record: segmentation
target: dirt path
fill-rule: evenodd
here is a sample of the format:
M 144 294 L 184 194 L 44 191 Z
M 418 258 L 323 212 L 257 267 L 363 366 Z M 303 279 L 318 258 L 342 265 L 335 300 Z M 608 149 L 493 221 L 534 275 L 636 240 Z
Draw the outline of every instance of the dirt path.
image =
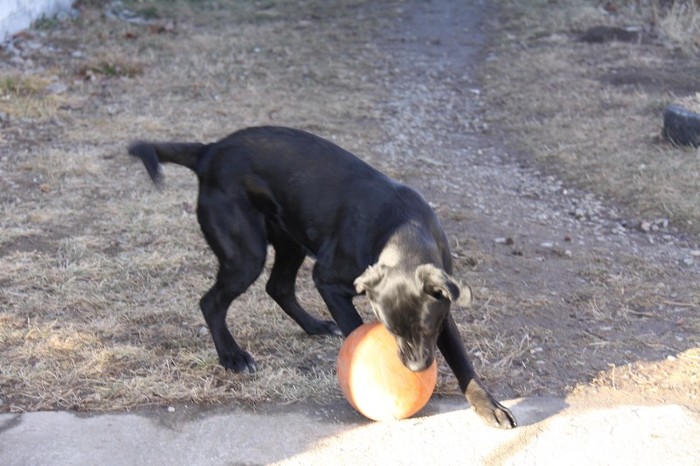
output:
M 697 396 L 692 377 L 685 382 L 668 374 L 689 369 L 676 361 L 676 354 L 698 347 L 698 318 L 694 300 L 700 269 L 698 261 L 687 260 L 694 252 L 679 236 L 635 231 L 616 212 L 615 205 L 577 191 L 527 165 L 527 155 L 507 153 L 500 138 L 505 136 L 479 122 L 480 90 L 476 67 L 485 57 L 487 12 L 482 2 L 435 1 L 428 3 L 409 3 L 401 24 L 384 39 L 386 49 L 395 57 L 396 79 L 391 84 L 387 141 L 380 151 L 397 174 L 422 190 L 436 206 L 453 240 L 458 264 L 479 298 L 461 327 L 466 340 L 473 341 L 474 332 L 488 332 L 492 338 L 473 351 L 476 358 L 486 362 L 481 372 L 506 396 L 567 392 L 572 387 L 590 382 L 598 373 L 619 365 L 616 389 L 633 380 L 630 390 L 643 391 L 652 386 L 652 397 L 675 397 L 690 401 L 693 395 L 683 395 L 687 389 Z M 657 365 L 634 364 L 643 361 L 667 361 Z M 697 376 L 697 362 L 690 364 L 691 375 Z M 609 374 L 598 378 L 609 381 Z

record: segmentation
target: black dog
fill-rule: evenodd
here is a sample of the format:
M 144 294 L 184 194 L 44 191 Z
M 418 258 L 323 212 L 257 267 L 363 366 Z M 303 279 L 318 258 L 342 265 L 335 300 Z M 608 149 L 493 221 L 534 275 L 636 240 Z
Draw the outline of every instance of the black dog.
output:
M 251 356 L 240 348 L 225 325 L 228 305 L 256 280 L 263 269 L 268 242 L 275 248 L 275 261 L 265 290 L 309 334 L 349 334 L 363 322 L 352 302 L 353 295 L 366 293 L 377 317 L 396 338 L 402 363 L 415 372 L 432 365 L 436 345 L 457 377 L 462 392 L 479 415 L 490 423 L 504 428 L 516 427 L 515 417 L 482 386 L 465 351 L 450 311 L 450 303 L 467 304 L 471 301 L 471 289 L 459 286 L 451 276 L 451 257 L 446 237 L 433 211 L 417 192 L 392 180 L 349 153 L 330 142 L 303 131 L 277 127 L 243 129 L 214 144 L 184 143 L 134 143 L 128 153 L 141 159 L 154 182 L 160 179 L 159 162 L 171 162 L 191 168 L 199 178 L 198 218 L 203 234 L 220 263 L 215 284 L 199 302 L 222 365 L 235 372 L 253 372 L 257 369 Z M 308 314 L 297 302 L 294 289 L 297 272 L 305 257 L 310 254 L 316 258 L 312 277 L 335 322 L 321 321 Z

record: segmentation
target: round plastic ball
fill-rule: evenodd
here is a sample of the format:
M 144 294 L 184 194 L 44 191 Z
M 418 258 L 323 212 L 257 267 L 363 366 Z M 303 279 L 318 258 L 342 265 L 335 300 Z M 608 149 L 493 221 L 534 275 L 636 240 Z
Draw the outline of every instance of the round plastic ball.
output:
M 340 350 L 337 361 L 337 374 L 340 387 L 345 397 L 354 408 L 369 419 L 380 421 L 409 418 L 423 408 L 430 398 L 436 385 L 437 369 L 435 361 L 429 368 L 419 372 L 414 372 L 405 367 L 399 358 L 397 345 L 394 337 L 379 321 L 360 326 L 347 337 Z

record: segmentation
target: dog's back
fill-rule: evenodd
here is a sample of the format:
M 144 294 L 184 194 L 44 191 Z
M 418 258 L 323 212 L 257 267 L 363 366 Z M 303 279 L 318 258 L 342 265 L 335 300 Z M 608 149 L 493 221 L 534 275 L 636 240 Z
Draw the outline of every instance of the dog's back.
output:
M 279 127 L 256 127 L 238 131 L 210 146 L 204 153 L 196 171 L 203 176 L 214 176 L 229 180 L 250 172 L 265 180 L 272 186 L 279 188 L 278 197 L 296 191 L 315 197 L 315 201 L 322 203 L 335 191 L 353 189 L 359 192 L 392 189 L 395 183 L 354 155 L 329 141 L 301 130 Z
M 433 212 L 419 194 L 407 187 L 392 180 L 357 157 L 329 141 L 302 130 L 267 126 L 240 130 L 213 144 L 185 143 L 158 143 L 140 142 L 130 145 L 130 154 L 140 158 L 154 181 L 161 180 L 159 163 L 175 163 L 193 169 L 200 181 L 200 188 L 210 192 L 242 188 L 251 204 L 265 214 L 276 219 L 300 244 L 304 244 L 314 255 L 338 231 L 357 231 L 358 236 L 370 231 L 380 236 L 417 216 L 433 225 L 436 232 L 441 230 Z M 380 238 L 366 238 L 374 244 L 381 243 Z
M 354 178 L 359 175 L 366 179 L 376 179 L 387 180 L 385 176 L 349 152 L 327 140 L 302 130 L 283 127 L 266 126 L 247 128 L 233 133 L 217 142 L 210 144 L 136 141 L 129 146 L 129 154 L 142 160 L 151 178 L 156 182 L 160 176 L 158 164 L 163 163 L 174 163 L 191 169 L 201 176 L 208 173 L 224 175 L 228 172 L 231 165 L 249 164 L 258 173 L 276 177 L 292 175 L 303 177 L 302 173 L 312 171 L 317 175 L 333 179 L 345 177 Z

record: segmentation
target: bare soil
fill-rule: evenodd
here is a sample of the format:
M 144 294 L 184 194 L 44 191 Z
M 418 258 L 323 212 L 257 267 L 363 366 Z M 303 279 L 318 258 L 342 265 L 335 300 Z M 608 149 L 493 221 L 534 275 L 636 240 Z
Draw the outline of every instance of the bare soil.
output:
M 0 51 L 0 223 L 0 412 L 48 409 L 117 410 L 146 405 L 289 402 L 342 396 L 333 376 L 339 339 L 306 337 L 264 293 L 264 277 L 232 305 L 229 321 L 237 338 L 256 359 L 260 370 L 253 376 L 225 373 L 220 367 L 196 303 L 214 279 L 215 263 L 199 232 L 194 211 L 196 180 L 187 170 L 167 166 L 164 189 L 150 187 L 143 168 L 126 156 L 125 147 L 134 138 L 212 141 L 246 125 L 278 124 L 304 128 L 335 141 L 384 171 L 420 190 L 440 215 L 452 244 L 458 278 L 474 287 L 477 300 L 470 309 L 454 311 L 465 342 L 483 378 L 499 397 L 565 395 L 640 402 L 674 401 L 699 410 L 700 364 L 700 243 L 694 221 L 699 205 L 674 208 L 693 192 L 673 190 L 693 177 L 657 181 L 667 207 L 616 183 L 623 177 L 598 165 L 600 151 L 581 151 L 555 157 L 543 150 L 585 140 L 587 148 L 609 147 L 594 124 L 577 126 L 565 118 L 597 119 L 563 91 L 582 92 L 596 74 L 596 85 L 625 89 L 622 101 L 605 88 L 617 113 L 637 122 L 634 86 L 662 93 L 669 80 L 638 72 L 670 54 L 676 57 L 675 79 L 692 72 L 691 60 L 659 44 L 625 44 L 624 72 L 590 66 L 588 75 L 571 76 L 569 44 L 580 53 L 572 58 L 581 68 L 596 57 L 622 54 L 619 43 L 581 45 L 575 32 L 555 31 L 555 43 L 540 36 L 528 42 L 527 53 L 547 55 L 538 62 L 517 48 L 519 29 L 508 26 L 509 2 L 491 10 L 480 2 L 414 1 L 234 2 L 84 2 L 76 18 L 44 25 L 18 37 Z M 315 315 L 327 314 L 309 279 L 310 262 L 298 283 L 300 298 Z M 438 394 L 459 395 L 452 375 L 441 360 Z M 693 153 L 665 146 L 646 131 L 643 142 L 683 160 L 693 160 Z M 618 141 L 635 139 L 614 126 Z M 640 169 L 621 159 L 628 173 Z M 367 304 L 358 297 L 357 304 L 367 316 Z M 535 64 L 546 77 L 536 80 Z

